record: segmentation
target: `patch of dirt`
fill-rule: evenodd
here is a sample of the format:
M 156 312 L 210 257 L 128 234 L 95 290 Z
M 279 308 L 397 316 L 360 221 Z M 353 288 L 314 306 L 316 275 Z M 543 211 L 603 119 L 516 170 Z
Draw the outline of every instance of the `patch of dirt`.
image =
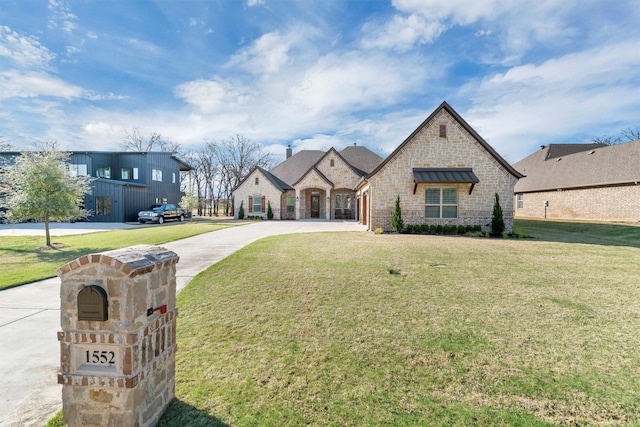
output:
M 41 252 L 49 250 L 58 250 L 64 248 L 64 244 L 60 243 L 55 243 L 55 242 L 50 245 L 52 246 L 42 246 L 31 250 L 30 252 Z

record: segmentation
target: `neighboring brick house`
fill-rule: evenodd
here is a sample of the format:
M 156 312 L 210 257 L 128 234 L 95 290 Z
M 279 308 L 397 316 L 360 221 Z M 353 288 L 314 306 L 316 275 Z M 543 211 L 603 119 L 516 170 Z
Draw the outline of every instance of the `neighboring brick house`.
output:
M 303 150 L 293 156 L 291 148 L 287 148 L 287 159 L 269 171 L 259 167 L 254 169 L 233 191 L 234 201 L 234 216 L 238 218 L 241 205 L 245 216 L 256 216 L 267 217 L 268 208 L 270 204 L 275 219 L 357 219 L 357 207 L 354 188 L 361 178 L 376 167 L 383 159 L 363 146 L 348 146 L 339 152 L 334 147 L 325 152 L 318 150 Z
M 491 223 L 495 193 L 499 194 L 507 231 L 511 229 L 513 218 L 513 191 L 515 183 L 522 175 L 513 168 L 444 101 L 391 155 L 384 160 L 363 146 L 348 147 L 339 152 L 332 148 L 328 152 L 305 150 L 291 157 L 290 147 L 284 162 L 269 171 L 256 167 L 234 191 L 235 215 L 237 219 L 241 202 L 246 216 L 255 215 L 266 217 L 269 202 L 276 219 L 356 219 L 372 230 L 378 228 L 389 230 L 397 195 L 401 198 L 402 213 L 405 224 L 447 224 L 480 225 L 484 229 Z
M 595 144 L 551 144 L 542 148 L 514 165 L 516 169 L 526 175 L 515 186 L 514 203 L 516 207 L 515 217 L 617 221 L 640 221 L 640 140 L 615 145 Z
M 69 157 L 70 174 L 90 176 L 96 178 L 91 184 L 91 193 L 84 197 L 84 208 L 91 212 L 87 220 L 93 222 L 116 222 L 137 221 L 137 213 L 155 203 L 170 203 L 179 204 L 184 193 L 180 190 L 180 172 L 193 170 L 190 166 L 178 158 L 175 153 L 163 152 L 115 152 L 93 151 L 72 151 Z M 21 154 L 20 152 L 0 152 L 0 158 L 11 163 L 11 159 Z
M 371 230 L 378 228 L 389 230 L 396 200 L 399 195 L 404 224 L 479 225 L 485 230 L 490 226 L 496 192 L 500 198 L 506 230 L 510 232 L 513 222 L 513 188 L 522 175 L 507 162 L 444 101 L 413 133 L 370 174 L 362 179 L 356 187 L 362 222 Z

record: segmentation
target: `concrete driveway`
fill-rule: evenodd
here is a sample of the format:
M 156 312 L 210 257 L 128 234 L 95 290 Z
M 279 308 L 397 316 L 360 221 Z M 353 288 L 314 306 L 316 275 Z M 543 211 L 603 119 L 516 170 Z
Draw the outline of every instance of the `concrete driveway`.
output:
M 61 388 L 57 383 L 57 374 L 59 367 L 59 345 L 56 332 L 60 329 L 60 279 L 54 278 L 18 287 L 0 291 L 0 382 L 3 392 L 0 398 L 0 427 L 41 426 L 62 407 Z M 265 237 L 282 234 L 339 231 L 365 231 L 366 227 L 352 221 L 262 221 L 243 226 L 229 228 L 161 245 L 181 257 L 177 265 L 177 289 L 182 290 L 195 275 L 246 245 Z M 57 232 L 66 234 L 102 231 L 106 229 L 136 227 L 126 224 L 76 223 L 57 228 Z M 0 225 L 0 235 L 17 235 L 7 229 L 14 226 Z M 25 232 L 37 233 L 37 225 L 25 224 Z M 40 233 L 45 234 L 41 223 Z

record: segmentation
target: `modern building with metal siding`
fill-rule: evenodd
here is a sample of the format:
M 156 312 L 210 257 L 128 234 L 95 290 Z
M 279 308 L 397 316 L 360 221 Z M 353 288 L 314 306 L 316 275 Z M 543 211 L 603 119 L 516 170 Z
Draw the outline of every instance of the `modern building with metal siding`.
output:
M 85 209 L 90 210 L 91 214 L 89 220 L 93 222 L 121 222 L 123 217 L 123 187 L 121 183 L 101 178 L 99 178 L 92 182 L 92 194 L 85 196 Z
M 86 175 L 94 178 L 91 187 L 91 193 L 85 196 L 84 207 L 92 213 L 86 220 L 93 222 L 115 222 L 136 221 L 138 211 L 148 208 L 152 204 L 165 202 L 179 204 L 184 193 L 180 189 L 180 172 L 192 170 L 190 166 L 169 152 L 120 152 L 76 151 L 69 154 L 69 170 L 74 175 Z M 22 154 L 17 152 L 0 153 L 0 158 L 11 158 Z

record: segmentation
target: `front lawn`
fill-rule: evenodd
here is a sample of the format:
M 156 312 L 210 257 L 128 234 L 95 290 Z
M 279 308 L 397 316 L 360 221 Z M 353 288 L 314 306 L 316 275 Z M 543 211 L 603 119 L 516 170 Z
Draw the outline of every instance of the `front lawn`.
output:
M 559 229 L 546 235 L 526 230 L 532 239 L 499 239 L 358 233 L 329 233 L 280 236 L 261 240 L 226 258 L 195 278 L 178 296 L 178 344 L 176 381 L 177 397 L 161 420 L 161 426 L 273 426 L 532 425 L 637 425 L 640 421 L 640 247 L 621 235 L 604 242 L 571 243 Z
M 59 248 L 42 250 L 46 239 L 42 236 L 1 236 L 0 241 L 0 290 L 6 288 L 56 276 L 58 268 L 82 255 L 127 247 L 132 245 L 143 244 L 160 245 L 164 243 L 241 224 L 242 222 L 223 220 L 219 221 L 204 219 L 200 219 L 190 222 L 150 226 L 135 229 L 110 231 L 68 236 L 52 236 L 52 244 Z

